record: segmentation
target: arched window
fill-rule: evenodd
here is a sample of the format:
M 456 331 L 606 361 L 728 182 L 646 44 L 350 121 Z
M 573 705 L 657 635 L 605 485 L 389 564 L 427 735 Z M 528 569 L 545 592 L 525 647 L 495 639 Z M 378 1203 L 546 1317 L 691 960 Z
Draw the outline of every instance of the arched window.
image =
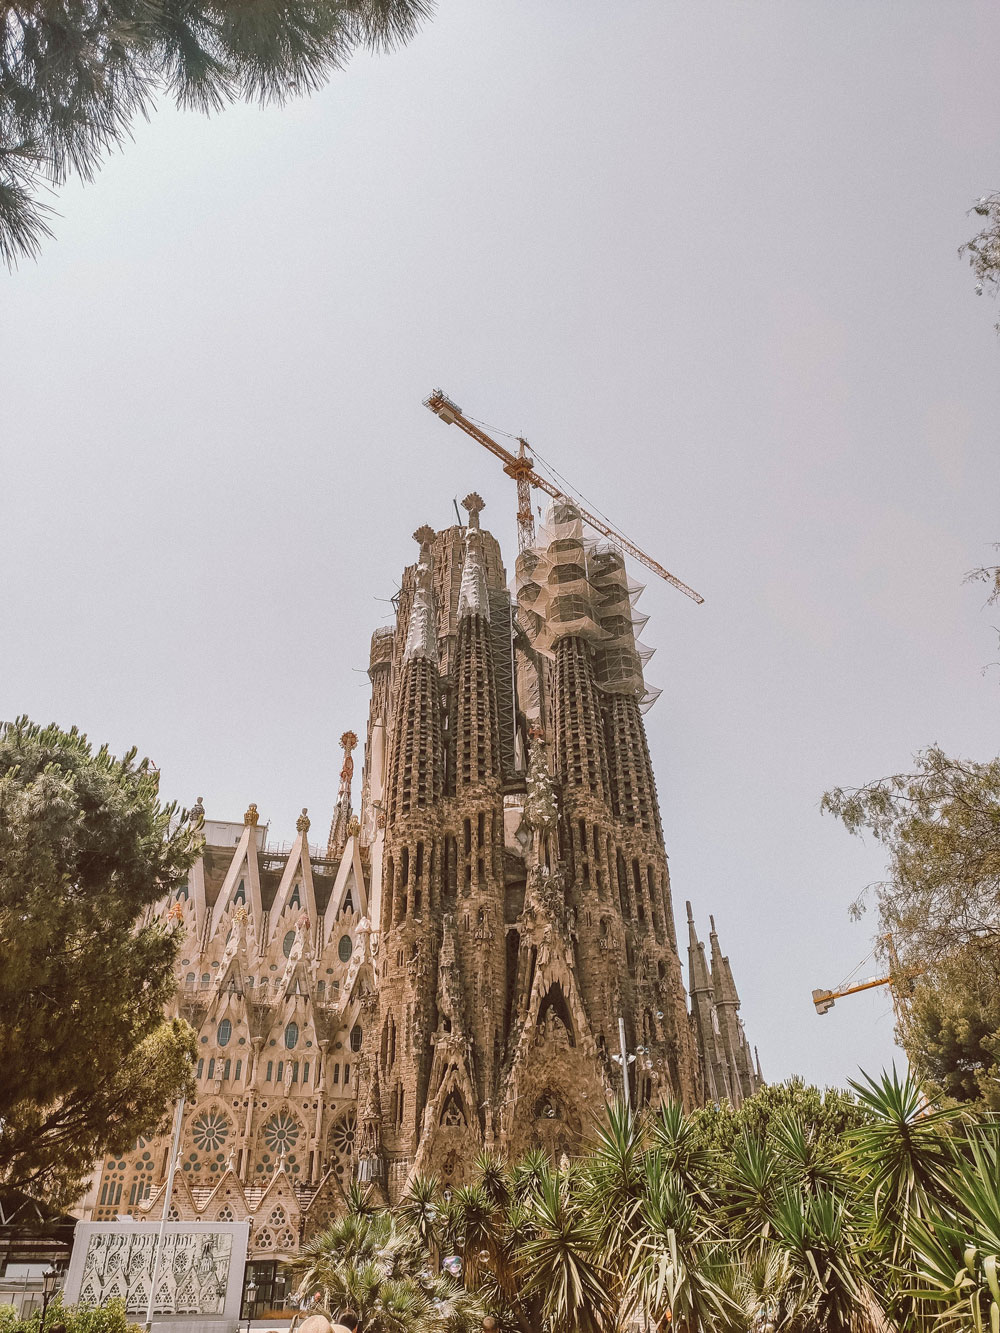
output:
M 353 944 L 350 936 L 346 934 L 340 938 L 338 946 L 338 954 L 341 961 L 345 963 L 349 961 L 353 952 Z
M 289 1022 L 286 1027 L 284 1033 L 284 1042 L 287 1049 L 291 1050 L 295 1048 L 299 1037 L 299 1030 L 298 1025 L 294 1022 Z
M 356 1024 L 352 1029 L 350 1035 L 350 1045 L 352 1050 L 356 1052 L 361 1051 L 363 1033 L 361 1026 Z
M 231 1038 L 232 1032 L 232 1025 L 230 1019 L 224 1019 L 218 1024 L 217 1035 L 218 1046 L 223 1047 L 227 1045 Z
M 289 957 L 295 938 L 295 930 L 289 930 L 284 937 L 283 944 L 283 951 L 285 958 Z

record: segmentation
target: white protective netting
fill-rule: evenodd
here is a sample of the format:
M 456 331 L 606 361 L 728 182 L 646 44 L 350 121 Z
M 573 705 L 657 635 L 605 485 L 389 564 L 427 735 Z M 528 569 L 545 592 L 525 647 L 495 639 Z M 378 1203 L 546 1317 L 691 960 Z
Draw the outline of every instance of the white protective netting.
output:
M 594 645 L 596 685 L 605 692 L 635 694 L 645 712 L 661 691 L 646 688 L 643 671 L 653 652 L 635 637 L 649 619 L 634 609 L 644 586 L 629 579 L 621 551 L 610 543 L 600 542 L 586 534 L 580 513 L 572 503 L 563 499 L 552 502 L 534 547 L 520 555 L 516 567 L 516 591 L 520 617 L 536 649 L 550 657 L 559 638 L 578 635 Z

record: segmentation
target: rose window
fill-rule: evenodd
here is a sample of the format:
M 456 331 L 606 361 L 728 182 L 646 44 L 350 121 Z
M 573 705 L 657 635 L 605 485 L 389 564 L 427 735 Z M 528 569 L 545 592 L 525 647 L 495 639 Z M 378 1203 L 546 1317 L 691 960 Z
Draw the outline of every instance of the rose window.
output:
M 354 1112 L 349 1112 L 334 1125 L 330 1134 L 330 1146 L 334 1169 L 340 1179 L 349 1178 L 352 1172 L 355 1149 L 357 1120 Z
M 229 1134 L 229 1122 L 220 1112 L 214 1110 L 200 1113 L 192 1127 L 192 1135 L 195 1146 L 203 1151 L 214 1151 L 222 1147 Z
M 265 1125 L 263 1133 L 266 1144 L 274 1152 L 280 1154 L 287 1153 L 295 1146 L 300 1134 L 300 1128 L 296 1119 L 287 1111 L 283 1111 L 272 1116 Z

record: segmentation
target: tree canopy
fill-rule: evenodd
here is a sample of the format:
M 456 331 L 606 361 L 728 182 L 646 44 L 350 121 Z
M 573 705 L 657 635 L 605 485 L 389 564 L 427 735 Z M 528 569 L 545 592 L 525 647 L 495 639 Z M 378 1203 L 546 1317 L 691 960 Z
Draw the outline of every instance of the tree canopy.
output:
M 895 969 L 894 985 L 905 1001 L 898 1035 L 915 1066 L 951 1097 L 1000 1107 L 1000 1063 L 1000 824 L 1000 758 L 982 763 L 953 758 L 934 745 L 916 755 L 914 771 L 882 778 L 858 788 L 836 788 L 823 797 L 823 808 L 838 817 L 852 833 L 869 832 L 888 849 L 887 879 L 874 887 L 882 954 Z
M 39 197 L 47 185 L 60 184 L 71 171 L 90 180 L 106 151 L 127 139 L 135 116 L 149 114 L 158 95 L 166 94 L 182 107 L 214 112 L 233 100 L 276 102 L 317 88 L 361 46 L 383 49 L 410 37 L 431 8 L 430 0 L 145 0 L 0 0 L 0 253 L 9 264 L 20 256 L 35 254 L 49 230 L 50 207 Z
M 147 759 L 137 760 L 134 750 L 116 759 L 105 746 L 95 753 L 84 734 L 20 720 L 0 726 L 0 1128 L 0 1188 L 20 1190 L 58 1206 L 76 1199 L 97 1157 L 120 1152 L 161 1125 L 167 1105 L 188 1087 L 195 1037 L 186 1024 L 165 1019 L 164 1007 L 173 990 L 178 935 L 150 919 L 148 910 L 174 888 L 198 855 L 201 834 L 158 798 L 159 775 Z

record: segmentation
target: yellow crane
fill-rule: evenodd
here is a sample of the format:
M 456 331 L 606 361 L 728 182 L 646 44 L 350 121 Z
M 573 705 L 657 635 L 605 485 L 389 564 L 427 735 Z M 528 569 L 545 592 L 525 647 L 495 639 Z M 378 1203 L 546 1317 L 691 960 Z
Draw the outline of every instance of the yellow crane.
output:
M 586 523 L 609 540 L 622 552 L 629 554 L 653 572 L 697 603 L 702 604 L 704 599 L 614 527 L 583 508 L 576 499 L 537 472 L 525 439 L 518 437 L 519 450 L 517 454 L 510 452 L 465 415 L 459 407 L 438 388 L 423 403 L 446 424 L 454 424 L 501 460 L 504 472 L 515 480 L 517 486 L 518 506 L 517 517 L 519 554 L 534 545 L 535 534 L 531 500 L 531 487 L 539 489 L 555 499 L 565 498 L 572 501 Z
M 844 981 L 835 989 L 813 989 L 812 999 L 818 1015 L 823 1015 L 833 1007 L 836 1000 L 857 993 L 884 986 L 890 987 L 894 1010 L 898 1019 L 903 1022 L 906 1016 L 904 1008 L 907 997 L 901 990 L 912 991 L 912 978 L 921 975 L 923 968 L 903 968 L 896 951 L 892 935 L 888 934 L 882 938 L 889 961 L 890 970 L 888 974 L 874 977 L 858 982 Z

